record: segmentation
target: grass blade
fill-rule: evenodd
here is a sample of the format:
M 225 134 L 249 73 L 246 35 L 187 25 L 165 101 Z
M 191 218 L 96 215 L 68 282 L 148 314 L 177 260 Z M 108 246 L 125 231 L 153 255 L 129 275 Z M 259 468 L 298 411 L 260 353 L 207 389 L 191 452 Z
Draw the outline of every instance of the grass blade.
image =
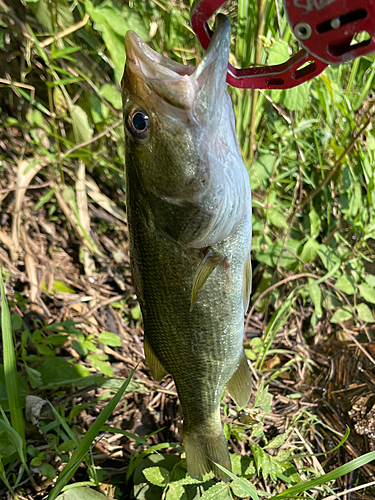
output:
M 254 500 L 259 500 L 259 497 L 255 488 L 250 482 L 242 478 L 237 476 L 218 463 L 215 463 L 216 466 L 232 478 L 233 481 L 240 487 Z
M 88 452 L 93 443 L 93 442 L 103 426 L 119 402 L 121 397 L 129 384 L 135 371 L 135 368 L 130 375 L 125 381 L 117 393 L 102 411 L 88 431 L 79 445 L 73 453 L 69 462 L 60 474 L 55 486 L 51 491 L 48 497 L 48 500 L 55 500 L 64 487 L 72 477 Z
M 11 419 L 11 423 L 13 428 L 20 437 L 23 444 L 23 456 L 25 462 L 26 460 L 26 451 L 25 432 L 24 421 L 20 401 L 20 397 L 17 376 L 17 367 L 13 337 L 11 324 L 10 313 L 6 297 L 3 278 L 0 270 L 0 283 L 1 305 L 1 320 L 3 347 L 3 353 L 4 373 Z
M 339 467 L 336 469 L 313 480 L 307 481 L 294 486 L 275 496 L 268 499 L 270 500 L 277 500 L 295 498 L 300 493 L 302 493 L 310 489 L 327 483 L 353 471 L 374 460 L 375 460 L 375 452 L 371 452 L 355 459 L 344 465 Z
M 22 463 L 25 464 L 26 462 L 26 455 L 24 451 L 24 444 L 19 434 L 15 430 L 7 421 L 0 419 L 0 429 L 4 431 L 7 435 L 9 440 L 13 445 L 17 452 Z

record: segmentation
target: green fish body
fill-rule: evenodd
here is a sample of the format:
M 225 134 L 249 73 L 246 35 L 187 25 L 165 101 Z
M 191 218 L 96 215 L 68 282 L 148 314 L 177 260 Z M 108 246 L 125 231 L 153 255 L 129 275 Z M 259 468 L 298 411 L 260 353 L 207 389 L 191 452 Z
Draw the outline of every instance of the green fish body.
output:
M 133 31 L 126 35 L 127 60 L 123 81 L 123 99 L 126 145 L 127 203 L 133 280 L 143 314 L 146 358 L 153 376 L 158 380 L 168 373 L 173 376 L 181 403 L 183 415 L 183 443 L 185 447 L 188 473 L 195 478 L 211 470 L 221 479 L 229 479 L 214 463 L 218 463 L 231 470 L 231 463 L 220 419 L 220 402 L 225 385 L 239 406 L 246 406 L 251 390 L 251 377 L 243 349 L 244 315 L 248 306 L 251 283 L 251 192 L 248 174 L 242 160 L 235 132 L 234 115 L 230 98 L 226 91 L 226 71 L 229 51 L 230 27 L 228 20 L 219 14 L 217 28 L 205 57 L 197 67 L 184 66 L 155 53 Z

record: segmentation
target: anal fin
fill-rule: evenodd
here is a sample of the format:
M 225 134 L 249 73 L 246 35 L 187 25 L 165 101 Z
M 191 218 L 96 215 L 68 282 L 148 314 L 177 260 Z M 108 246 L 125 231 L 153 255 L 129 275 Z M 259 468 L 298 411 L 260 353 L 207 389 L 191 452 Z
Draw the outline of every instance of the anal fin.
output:
M 239 407 L 243 407 L 247 405 L 251 395 L 252 387 L 251 373 L 244 350 L 243 350 L 236 370 L 227 384 L 227 388 L 231 396 L 235 402 Z
M 192 311 L 196 300 L 198 297 L 200 291 L 207 280 L 216 267 L 222 262 L 226 259 L 226 256 L 221 254 L 213 254 L 210 249 L 200 263 L 196 271 L 193 279 L 193 283 L 191 299 L 191 304 L 190 311 Z
M 154 353 L 146 337 L 145 336 L 144 343 L 144 348 L 146 360 L 152 376 L 155 380 L 160 381 L 162 380 L 164 376 L 168 374 L 168 373 Z

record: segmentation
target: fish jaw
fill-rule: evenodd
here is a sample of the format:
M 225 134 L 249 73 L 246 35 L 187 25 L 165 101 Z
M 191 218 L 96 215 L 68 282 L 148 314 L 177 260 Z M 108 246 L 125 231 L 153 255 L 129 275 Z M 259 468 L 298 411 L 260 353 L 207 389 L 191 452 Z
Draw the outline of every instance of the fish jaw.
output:
M 158 112 L 173 113 L 173 109 L 164 104 L 168 104 L 174 108 L 188 112 L 189 120 L 203 124 L 211 118 L 212 111 L 216 111 L 220 104 L 226 90 L 226 77 L 229 54 L 230 34 L 231 34 L 229 22 L 225 16 L 217 15 L 217 27 L 208 49 L 204 57 L 197 67 L 189 65 L 183 65 L 159 54 L 146 45 L 137 34 L 129 30 L 126 35 L 126 47 L 127 59 L 125 73 L 125 80 L 131 84 L 126 87 L 133 87 L 133 94 L 142 99 L 145 106 L 151 110 L 154 106 Z

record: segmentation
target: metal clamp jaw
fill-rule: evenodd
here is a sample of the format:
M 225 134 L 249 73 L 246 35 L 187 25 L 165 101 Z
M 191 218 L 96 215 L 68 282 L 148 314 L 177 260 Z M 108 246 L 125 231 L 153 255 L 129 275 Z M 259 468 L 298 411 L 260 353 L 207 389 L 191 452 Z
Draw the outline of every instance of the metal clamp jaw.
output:
M 308 0 L 283 0 L 287 18 L 293 32 L 304 48 L 283 64 L 266 67 L 259 67 L 240 69 L 228 64 L 227 83 L 239 88 L 280 89 L 292 88 L 313 78 L 318 75 L 330 64 L 340 64 L 370 53 L 375 52 L 375 0 Z M 191 17 L 192 26 L 204 49 L 208 48 L 212 32 L 207 24 L 208 19 L 224 4 L 223 0 L 196 0 L 192 8 Z M 361 33 L 367 34 L 364 41 L 357 43 L 356 38 Z

